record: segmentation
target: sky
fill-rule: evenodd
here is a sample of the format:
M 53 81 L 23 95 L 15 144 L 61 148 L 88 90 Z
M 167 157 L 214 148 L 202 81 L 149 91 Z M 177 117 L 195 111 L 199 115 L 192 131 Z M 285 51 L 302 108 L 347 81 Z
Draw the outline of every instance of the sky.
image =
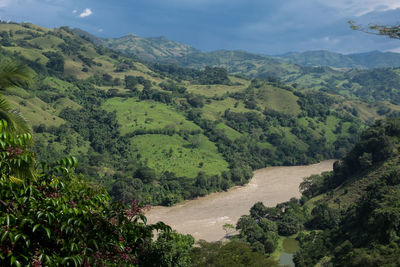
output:
M 391 25 L 400 23 L 400 0 L 0 0 L 0 19 L 4 21 L 29 22 L 50 28 L 65 26 L 80 28 L 99 37 L 119 37 L 131 33 L 144 37 L 164 36 L 171 40 L 183 43 L 204 51 L 224 50 L 244 50 L 249 52 L 275 55 L 291 52 L 298 52 L 314 50 L 326 50 L 342 53 L 358 53 L 376 50 L 400 52 L 400 41 L 351 30 L 346 21 L 351 20 L 364 25 L 373 24 Z

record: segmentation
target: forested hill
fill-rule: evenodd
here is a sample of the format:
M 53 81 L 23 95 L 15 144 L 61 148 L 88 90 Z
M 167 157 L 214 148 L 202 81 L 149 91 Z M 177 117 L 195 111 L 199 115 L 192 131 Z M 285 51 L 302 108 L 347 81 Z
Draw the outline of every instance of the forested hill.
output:
M 400 54 L 388 52 L 383 53 L 377 51 L 366 53 L 345 55 L 324 51 L 312 51 L 301 53 L 290 53 L 277 57 L 253 54 L 243 51 L 227 51 L 223 50 L 206 53 L 196 50 L 188 46 L 167 40 L 163 38 L 141 38 L 137 36 L 131 35 L 116 39 L 102 39 L 78 29 L 73 29 L 77 34 L 85 37 L 97 44 L 109 47 L 116 50 L 136 56 L 147 61 L 170 63 L 201 70 L 208 66 L 224 67 L 231 75 L 238 75 L 251 78 L 255 77 L 288 83 L 297 88 L 323 91 L 369 102 L 380 101 L 387 101 L 399 105 L 400 96 L 399 92 L 400 86 L 400 72 L 398 68 L 400 61 Z M 390 105 L 379 112 L 383 114 L 388 113 L 391 109 Z
M 177 58 L 183 57 L 188 54 L 195 53 L 200 51 L 188 45 L 172 41 L 164 37 L 154 37 L 146 38 L 131 34 L 118 38 L 100 38 L 78 28 L 74 28 L 73 31 L 80 36 L 85 36 L 95 44 L 104 46 L 111 49 L 129 54 L 133 54 L 139 57 L 141 60 L 153 62 L 170 63 L 176 63 L 178 62 Z
M 300 53 L 289 53 L 282 55 L 277 56 L 277 58 L 285 59 L 293 63 L 298 64 L 302 66 L 328 66 L 338 68 L 366 68 L 370 69 L 374 68 L 393 67 L 400 67 L 400 53 L 386 52 L 374 51 L 365 53 L 349 54 L 346 55 L 322 50 L 323 51 L 308 51 Z
M 296 266 L 312 266 L 318 263 L 322 265 L 329 264 L 336 266 L 396 266 L 400 264 L 400 250 L 399 246 L 400 228 L 400 175 L 399 164 L 400 156 L 399 152 L 400 122 L 399 118 L 385 121 L 379 121 L 363 133 L 360 140 L 346 157 L 334 164 L 334 171 L 320 176 L 312 176 L 303 183 L 303 202 L 310 198 L 305 205 L 311 212 L 309 221 L 304 224 L 310 230 L 297 235 L 302 248 L 295 256 Z
M 225 69 L 217 67 L 206 67 L 202 70 L 183 68 L 177 66 L 141 62 L 137 57 L 124 54 L 95 45 L 86 37 L 81 37 L 66 26 L 52 30 L 30 24 L 2 23 L 0 27 L 1 59 L 27 64 L 35 74 L 35 83 L 25 88 L 14 88 L 6 91 L 8 100 L 26 116 L 34 131 L 35 149 L 42 160 L 55 159 L 68 155 L 77 156 L 80 163 L 77 171 L 87 178 L 104 184 L 114 198 L 129 201 L 134 197 L 145 203 L 171 205 L 180 201 L 246 183 L 252 175 L 252 170 L 271 165 L 289 165 L 313 163 L 325 158 L 341 157 L 356 141 L 365 123 L 384 116 L 395 116 L 400 108 L 395 104 L 377 101 L 367 102 L 317 90 L 308 90 L 306 86 L 287 85 L 275 79 L 248 79 L 229 75 Z
M 249 211 L 250 215 L 242 215 L 236 225 L 236 229 L 240 230 L 240 234 L 232 239 L 247 242 L 254 251 L 261 252 L 273 257 L 282 250 L 281 239 L 288 240 L 295 237 L 301 246 L 294 257 L 294 262 L 297 267 L 320 266 L 398 266 L 400 262 L 400 247 L 399 243 L 400 233 L 400 170 L 399 166 L 400 158 L 399 148 L 400 144 L 400 118 L 394 119 L 378 120 L 375 124 L 363 131 L 359 140 L 354 146 L 351 151 L 333 165 L 333 171 L 307 177 L 299 186 L 303 196 L 299 199 L 293 198 L 286 202 L 277 204 L 276 207 L 265 207 L 262 202 L 256 202 Z

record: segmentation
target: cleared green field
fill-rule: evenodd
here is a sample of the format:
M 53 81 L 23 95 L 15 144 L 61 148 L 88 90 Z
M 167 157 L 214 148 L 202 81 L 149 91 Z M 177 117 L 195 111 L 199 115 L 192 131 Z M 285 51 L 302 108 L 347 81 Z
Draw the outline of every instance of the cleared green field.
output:
M 285 143 L 291 143 L 291 144 L 296 146 L 301 150 L 305 150 L 305 152 L 308 148 L 308 145 L 303 141 L 297 138 L 297 136 L 291 133 L 291 128 L 287 127 L 279 127 L 280 129 L 278 130 L 283 131 L 285 139 Z
M 188 120 L 181 114 L 177 112 L 174 108 L 158 102 L 150 101 L 140 101 L 139 103 L 137 98 L 121 99 L 123 98 L 111 98 L 103 106 L 104 109 L 108 111 L 116 111 L 118 121 L 121 126 L 121 133 L 124 134 L 138 130 L 170 129 L 191 131 L 196 130 L 201 130 L 199 126 Z
M 61 92 L 64 92 L 68 90 L 72 90 L 77 87 L 67 82 L 54 77 L 46 77 L 43 82 L 45 84 Z
M 67 152 L 67 154 L 72 156 L 87 155 L 90 145 L 89 141 L 82 140 L 82 138 L 79 134 L 75 133 L 68 134 L 68 138 L 56 142 L 57 136 L 47 133 L 36 133 L 34 137 L 35 142 L 40 143 L 45 146 L 50 146 L 48 148 L 61 153 Z
M 57 48 L 58 45 L 64 42 L 63 41 L 63 40 L 55 36 L 51 36 L 47 35 L 48 36 L 38 37 L 28 41 L 29 43 L 40 47 L 44 49 L 52 49 Z
M 5 91 L 5 95 L 12 95 L 17 96 L 22 98 L 27 99 L 34 97 L 34 94 L 32 92 L 28 92 L 28 91 L 22 88 L 18 87 L 11 87 L 13 88 L 8 88 L 6 92 Z
M 325 137 L 326 137 L 328 141 L 333 143 L 337 138 L 336 134 L 334 134 L 334 132 L 336 129 L 337 125 L 339 121 L 336 117 L 329 115 L 326 120 L 325 133 Z
M 223 171 L 228 171 L 228 164 L 218 152 L 215 144 L 211 142 L 203 135 L 199 135 L 200 143 L 196 148 L 192 147 L 190 142 L 177 135 L 170 136 L 155 134 L 153 135 L 142 135 L 133 137 L 131 142 L 133 151 L 139 151 L 141 160 L 147 163 L 148 166 L 156 170 L 156 172 L 161 173 L 168 171 L 174 172 L 178 176 L 195 177 L 200 170 L 210 175 L 219 174 Z
M 6 50 L 13 53 L 17 53 L 26 58 L 33 61 L 38 60 L 40 63 L 45 64 L 47 63 L 48 59 L 47 57 L 46 57 L 40 52 L 33 49 L 31 49 L 20 47 L 2 47 Z
M 244 90 L 246 88 L 250 85 L 250 81 L 233 77 L 230 77 L 230 78 L 232 82 L 240 84 L 241 85 L 191 85 L 187 86 L 188 93 L 189 92 L 206 96 L 206 97 L 221 96 L 227 93 L 232 93 Z
M 33 98 L 26 100 L 20 97 L 16 96 L 6 96 L 11 105 L 21 112 L 31 126 L 36 126 L 42 124 L 49 126 L 58 126 L 66 122 L 55 115 L 55 110 L 46 103 L 38 98 Z
M 202 110 L 203 112 L 203 117 L 207 119 L 214 120 L 216 120 L 220 118 L 220 117 L 224 115 L 225 110 L 229 108 L 232 112 L 258 112 L 258 111 L 245 108 L 243 103 L 242 101 L 238 101 L 232 98 L 229 97 L 225 99 L 220 101 L 213 101 L 209 104 L 206 104 Z M 236 103 L 236 108 L 235 106 Z
M 300 107 L 297 102 L 298 98 L 291 92 L 280 88 L 274 87 L 268 84 L 266 84 L 261 87 L 255 90 L 256 98 L 257 103 L 264 108 L 277 111 L 288 114 L 294 115 L 298 115 L 300 112 Z
M 228 126 L 223 123 L 220 123 L 216 125 L 216 129 L 218 129 L 223 130 L 224 134 L 228 136 L 227 137 L 233 141 L 234 140 L 242 136 L 242 134 L 240 133 Z
M 58 115 L 64 108 L 71 108 L 75 110 L 82 108 L 82 106 L 81 106 L 75 102 L 68 98 L 59 98 L 53 105 L 53 106 L 56 110 L 56 114 Z

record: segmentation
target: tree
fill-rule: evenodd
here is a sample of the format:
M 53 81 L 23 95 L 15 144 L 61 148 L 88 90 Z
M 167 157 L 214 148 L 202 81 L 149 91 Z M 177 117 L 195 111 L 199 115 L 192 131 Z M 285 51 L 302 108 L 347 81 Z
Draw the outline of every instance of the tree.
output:
M 353 30 L 356 30 L 364 32 L 370 34 L 380 35 L 383 36 L 387 36 L 390 38 L 396 39 L 400 39 L 400 25 L 382 25 L 372 24 L 367 26 L 369 27 L 365 27 L 362 25 L 356 25 L 355 22 L 350 20 L 348 22 Z
M 143 266 L 152 266 L 156 267 L 160 266 L 171 267 L 183 267 L 188 266 L 191 260 L 189 253 L 194 243 L 194 238 L 190 235 L 186 235 L 180 234 L 174 231 L 162 231 L 158 236 L 157 241 L 153 243 L 151 248 L 147 255 L 143 258 Z
M 31 142 L 32 137 L 30 133 L 25 133 L 20 135 L 9 133 L 7 123 L 5 120 L 0 120 L 0 178 L 4 177 L 8 180 L 15 181 L 21 181 L 21 179 L 30 178 L 34 177 L 33 164 L 34 166 L 34 154 L 29 151 L 29 146 Z
M 252 206 L 250 210 L 250 214 L 253 219 L 258 220 L 262 219 L 266 214 L 266 208 L 262 202 L 257 202 Z

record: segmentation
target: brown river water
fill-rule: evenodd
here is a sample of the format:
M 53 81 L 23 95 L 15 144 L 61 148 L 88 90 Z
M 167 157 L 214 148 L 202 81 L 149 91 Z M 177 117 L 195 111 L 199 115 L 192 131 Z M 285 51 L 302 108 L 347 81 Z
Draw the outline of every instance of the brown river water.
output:
M 249 210 L 256 202 L 261 201 L 267 206 L 274 206 L 278 203 L 288 201 L 291 197 L 300 197 L 299 185 L 305 177 L 323 172 L 332 170 L 333 166 L 334 160 L 328 160 L 319 163 L 305 166 L 272 167 L 256 170 L 253 177 L 247 185 L 240 187 L 236 187 L 226 192 L 213 193 L 207 196 L 192 200 L 188 200 L 180 204 L 170 207 L 153 207 L 146 214 L 149 223 L 154 223 L 161 221 L 169 225 L 179 233 L 190 234 L 197 240 L 203 239 L 210 242 L 222 240 L 225 236 L 225 232 L 222 228 L 223 224 L 229 223 L 235 225 L 240 216 L 245 214 L 249 214 Z

